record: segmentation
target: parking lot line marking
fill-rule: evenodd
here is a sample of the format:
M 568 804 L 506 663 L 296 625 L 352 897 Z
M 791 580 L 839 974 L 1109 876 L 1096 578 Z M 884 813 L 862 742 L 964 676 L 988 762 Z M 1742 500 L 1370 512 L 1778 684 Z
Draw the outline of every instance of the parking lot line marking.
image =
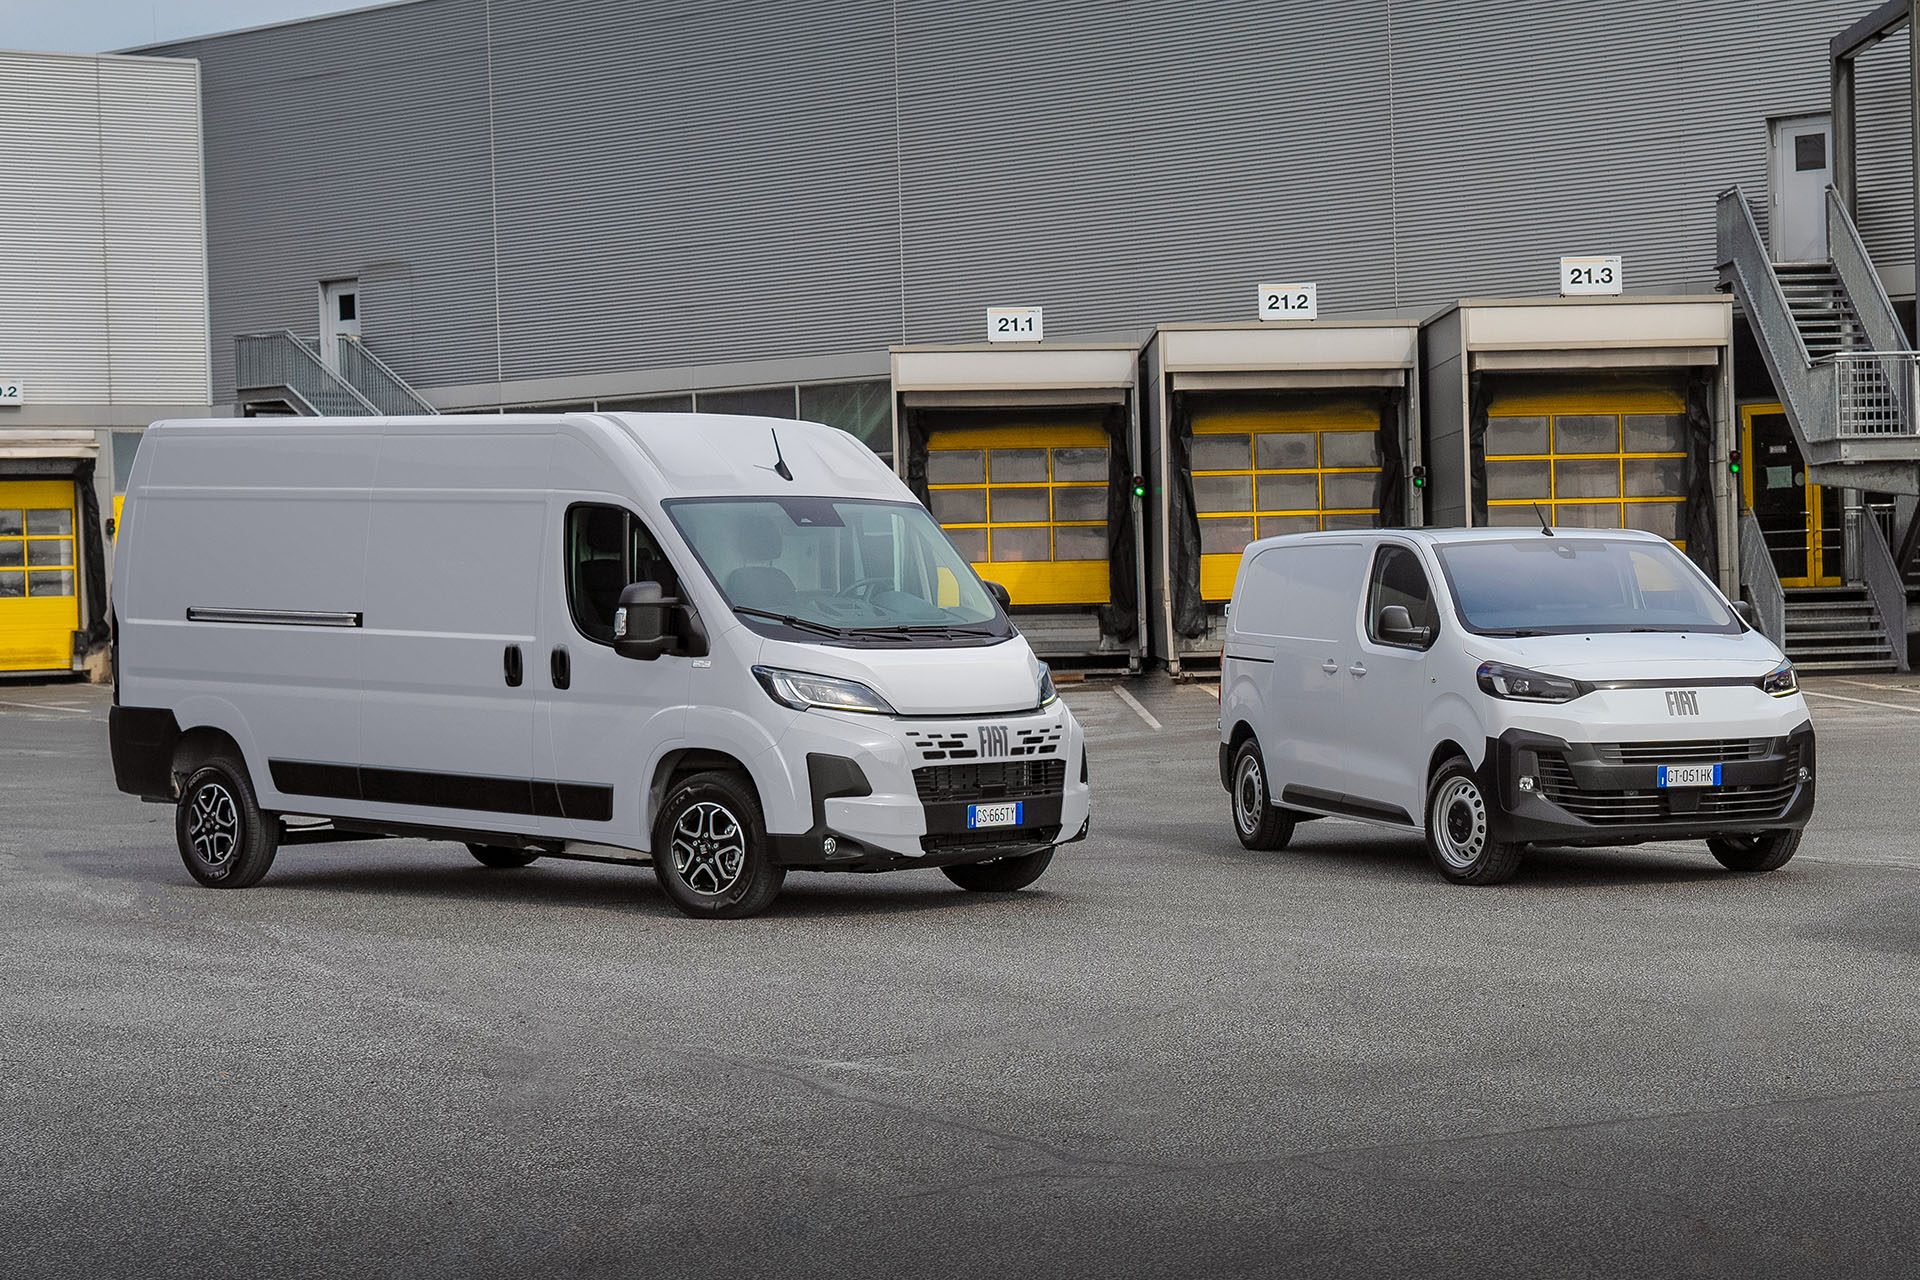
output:
M 1161 723 L 1149 712 L 1127 691 L 1116 685 L 1114 689 L 1115 694 L 1141 718 L 1152 730 L 1159 731 L 1163 728 Z
M 1219 685 L 1202 684 L 1195 687 L 1197 687 L 1217 702 L 1220 697 Z
M 1840 677 L 1834 677 L 1835 682 L 1842 683 L 1858 687 L 1872 689 L 1888 693 L 1903 693 L 1920 695 L 1920 687 L 1889 685 Z
M 31 704 L 0 700 L 0 706 L 14 707 L 37 712 L 53 711 L 71 715 L 89 715 L 88 709 L 59 706 L 54 704 Z
M 1920 715 L 1920 707 L 1861 699 L 1802 689 L 1804 696 L 1823 698 L 1859 705 L 1864 705 L 1894 710 L 1912 714 Z

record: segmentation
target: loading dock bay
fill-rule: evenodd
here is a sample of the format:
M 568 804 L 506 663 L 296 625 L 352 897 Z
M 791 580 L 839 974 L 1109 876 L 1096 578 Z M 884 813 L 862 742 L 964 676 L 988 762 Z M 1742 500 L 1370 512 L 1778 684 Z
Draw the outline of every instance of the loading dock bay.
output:
M 412 843 L 288 849 L 259 889 L 223 894 L 192 885 L 172 849 L 171 812 L 114 793 L 103 746 L 106 690 L 73 684 L 0 687 L 0 862 L 7 876 L 0 1133 L 12 1193 L 0 1205 L 11 1275 L 160 1274 L 189 1258 L 199 1275 L 370 1269 L 428 1275 L 609 1271 L 685 1275 L 913 1275 L 956 1264 L 975 1274 L 1658 1275 L 1882 1275 L 1915 1270 L 1910 1189 L 1920 1178 L 1919 856 L 1912 844 L 1920 679 L 1808 680 L 1822 743 L 1822 801 L 1799 857 L 1775 876 L 1735 879 L 1693 849 L 1540 853 L 1509 887 L 1464 892 L 1433 877 L 1415 840 L 1325 821 L 1280 855 L 1244 852 L 1226 827 L 1208 686 L 1155 679 L 1067 688 L 1095 746 L 1096 827 L 1026 896 L 963 895 L 935 875 L 797 880 L 769 916 L 723 929 L 679 918 L 644 872 L 565 863 L 489 872 L 456 847 Z

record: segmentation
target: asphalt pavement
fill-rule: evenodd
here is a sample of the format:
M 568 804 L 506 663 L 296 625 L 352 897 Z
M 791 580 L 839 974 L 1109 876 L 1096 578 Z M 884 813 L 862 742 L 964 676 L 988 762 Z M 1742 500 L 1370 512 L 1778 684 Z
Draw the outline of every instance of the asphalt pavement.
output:
M 1010 1276 L 1892 1276 L 1920 1274 L 1920 820 L 1920 680 L 1809 681 L 1821 746 L 1821 800 L 1799 856 L 1779 873 L 1733 877 L 1696 845 L 1534 853 L 1511 884 L 1472 890 L 1440 881 L 1414 839 L 1332 819 L 1302 826 L 1288 851 L 1253 855 L 1234 841 L 1215 763 L 1217 703 L 1206 687 L 1151 680 L 1066 690 L 1093 738 L 1094 829 L 1025 894 L 965 895 L 936 873 L 792 877 L 771 913 L 745 922 L 692 922 L 673 912 L 648 871 L 546 860 L 515 872 L 481 868 L 459 846 L 401 841 L 287 848 L 258 888 L 226 893 L 196 886 L 174 852 L 170 811 L 114 792 L 105 746 L 105 691 L 81 685 L 0 685 L 0 1267 L 7 1276 Z

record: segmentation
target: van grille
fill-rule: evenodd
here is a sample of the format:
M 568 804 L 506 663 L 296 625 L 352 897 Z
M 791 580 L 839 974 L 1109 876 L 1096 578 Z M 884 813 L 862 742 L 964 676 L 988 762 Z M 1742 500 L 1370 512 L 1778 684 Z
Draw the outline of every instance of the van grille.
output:
M 921 839 L 923 853 L 935 855 L 962 852 L 991 852 L 1004 849 L 1008 855 L 1032 852 L 1036 847 L 1055 844 L 1061 831 L 1058 824 L 1036 828 L 988 830 L 925 835 Z
M 1060 794 L 1064 788 L 1066 761 L 1055 758 L 1046 760 L 1020 760 L 973 764 L 924 767 L 913 771 L 918 798 L 924 803 L 1016 799 Z
M 1782 783 L 1757 786 L 1735 786 L 1679 793 L 1698 797 L 1697 808 L 1677 811 L 1670 802 L 1676 792 L 1655 788 L 1608 790 L 1582 790 L 1566 758 L 1560 753 L 1542 753 L 1539 758 L 1541 791 L 1548 800 L 1574 816 L 1598 825 L 1657 825 L 1668 822 L 1692 823 L 1711 818 L 1762 821 L 1778 818 L 1793 801 L 1801 759 L 1801 748 L 1796 742 L 1787 749 Z M 1716 762 L 1749 755 L 1673 756 L 1672 747 L 1698 744 L 1617 744 L 1636 747 L 1658 745 L 1665 751 L 1658 763 Z M 1765 755 L 1766 740 L 1759 740 L 1762 750 L 1753 754 Z
M 1710 740 L 1613 743 L 1596 743 L 1591 747 L 1601 761 L 1612 764 L 1646 764 L 1650 765 L 1711 763 L 1758 758 L 1765 755 L 1770 744 L 1768 739 L 1715 739 Z

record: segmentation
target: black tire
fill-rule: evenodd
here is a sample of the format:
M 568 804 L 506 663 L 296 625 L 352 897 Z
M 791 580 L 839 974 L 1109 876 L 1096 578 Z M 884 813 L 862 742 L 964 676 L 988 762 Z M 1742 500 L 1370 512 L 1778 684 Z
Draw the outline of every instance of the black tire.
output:
M 522 868 L 538 860 L 539 854 L 516 848 L 500 846 L 491 846 L 468 842 L 465 846 L 474 858 L 489 868 L 506 869 Z
M 1014 892 L 1032 885 L 1048 868 L 1054 856 L 1055 848 L 1049 847 L 1033 853 L 978 863 L 951 866 L 940 868 L 951 882 L 968 892 Z
M 199 764 L 188 777 L 176 806 L 176 841 L 186 868 L 200 884 L 215 888 L 236 889 L 251 887 L 267 874 L 275 858 L 281 833 L 278 817 L 261 812 L 244 764 L 228 755 L 217 755 Z
M 784 880 L 785 868 L 773 863 L 761 807 L 751 787 L 736 774 L 714 771 L 687 776 L 671 788 L 654 827 L 652 856 L 657 879 L 677 909 L 695 918 L 741 918 L 758 914 L 774 901 Z
M 1284 849 L 1292 837 L 1297 821 L 1293 813 L 1273 804 L 1263 759 L 1256 740 L 1249 736 L 1236 751 L 1230 770 L 1230 795 L 1236 833 L 1245 848 L 1260 851 L 1275 851 Z
M 1782 829 L 1751 835 L 1712 837 L 1706 842 L 1714 857 L 1728 870 L 1740 873 L 1760 873 L 1774 871 L 1785 865 L 1794 856 L 1803 835 L 1800 829 Z
M 1491 806 L 1466 758 L 1455 756 L 1444 763 L 1432 776 L 1426 804 L 1426 845 L 1431 861 L 1444 877 L 1456 883 L 1476 885 L 1498 884 L 1509 880 L 1519 867 L 1523 846 L 1491 839 Z

